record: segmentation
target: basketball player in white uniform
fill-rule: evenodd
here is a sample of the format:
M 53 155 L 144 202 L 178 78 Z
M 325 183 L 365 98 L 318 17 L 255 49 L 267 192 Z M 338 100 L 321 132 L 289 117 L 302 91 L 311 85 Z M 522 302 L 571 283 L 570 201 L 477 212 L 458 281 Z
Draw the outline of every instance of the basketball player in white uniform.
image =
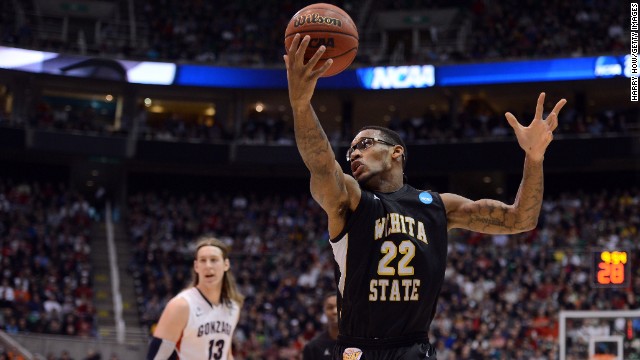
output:
M 165 360 L 169 359 L 192 360 L 205 360 L 234 359 L 231 352 L 233 332 L 238 322 L 243 299 L 237 288 L 234 278 L 230 271 L 227 245 L 212 237 L 203 237 L 197 244 L 193 269 L 194 275 L 193 286 L 179 293 L 166 306 L 155 329 L 146 360 Z

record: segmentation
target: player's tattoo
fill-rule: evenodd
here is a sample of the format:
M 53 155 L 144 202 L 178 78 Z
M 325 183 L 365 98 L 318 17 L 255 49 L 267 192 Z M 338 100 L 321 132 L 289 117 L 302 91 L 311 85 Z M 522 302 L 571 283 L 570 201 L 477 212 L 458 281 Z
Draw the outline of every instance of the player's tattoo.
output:
M 334 159 L 333 151 L 327 137 L 315 115 L 313 113 L 311 120 L 306 122 L 301 121 L 296 123 L 296 132 L 302 134 L 302 136 L 296 136 L 296 139 L 300 153 L 306 166 L 313 172 L 315 168 L 319 167 L 320 172 L 324 163 L 322 160 L 327 159 Z
M 504 220 L 487 218 L 477 217 L 479 216 L 475 216 L 470 219 L 470 224 L 474 223 L 475 222 L 479 222 L 487 225 L 500 226 L 504 228 L 505 224 Z
M 534 227 L 537 223 L 538 218 L 542 202 L 542 196 L 544 189 L 544 184 L 541 165 L 535 165 L 528 161 L 525 162 L 525 170 L 523 175 L 523 179 L 517 199 L 518 206 L 520 210 L 517 214 L 517 227 L 530 228 Z
M 468 218 L 469 220 L 467 225 L 471 228 L 483 230 L 487 231 L 497 227 L 511 230 L 514 226 L 507 224 L 513 221 L 506 221 L 509 217 L 507 206 L 500 206 L 499 203 L 492 201 L 486 201 L 476 205 L 474 209 L 470 209 Z

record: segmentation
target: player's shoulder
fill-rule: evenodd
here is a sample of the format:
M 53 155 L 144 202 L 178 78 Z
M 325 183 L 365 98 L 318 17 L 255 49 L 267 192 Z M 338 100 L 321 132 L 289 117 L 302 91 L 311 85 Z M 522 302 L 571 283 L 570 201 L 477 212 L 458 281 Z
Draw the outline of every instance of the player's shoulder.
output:
M 181 296 L 174 296 L 167 304 L 165 310 L 167 312 L 179 314 L 188 314 L 190 307 L 187 299 Z
M 240 311 L 241 309 L 241 303 L 233 299 L 230 299 L 229 302 L 228 306 L 234 311 Z
M 322 336 L 323 333 L 321 332 L 322 333 L 318 333 L 309 340 L 306 345 L 308 346 L 312 346 L 316 344 Z
M 178 298 L 182 299 L 188 303 L 196 303 L 200 302 L 204 300 L 204 297 L 200 291 L 195 287 L 190 287 L 185 289 L 184 289 L 177 294 L 174 298 Z
M 325 330 L 313 337 L 307 344 L 310 347 L 318 347 L 323 345 L 328 342 L 334 341 L 336 340 L 332 340 L 327 331 Z
M 305 344 L 304 349 L 303 349 L 305 353 L 310 354 L 314 352 L 318 349 L 320 345 L 319 336 L 315 336 Z
M 325 330 L 310 340 L 304 347 L 303 351 L 306 356 L 305 358 L 314 358 L 318 359 L 323 358 L 331 358 L 331 354 L 336 343 L 336 340 L 331 338 L 328 332 Z
M 195 295 L 199 294 L 198 293 L 195 287 L 189 287 L 191 288 L 184 289 L 177 294 L 175 295 L 174 299 L 176 298 L 180 298 L 186 300 L 184 301 L 189 301 L 193 299 Z
M 448 212 L 454 211 L 461 207 L 461 206 L 472 202 L 470 199 L 464 197 L 457 194 L 451 193 L 443 193 L 439 194 L 442 201 L 444 205 Z
M 415 187 L 409 184 L 405 183 L 403 187 L 406 191 L 408 191 L 422 193 L 439 194 L 437 191 L 427 188 L 421 188 Z

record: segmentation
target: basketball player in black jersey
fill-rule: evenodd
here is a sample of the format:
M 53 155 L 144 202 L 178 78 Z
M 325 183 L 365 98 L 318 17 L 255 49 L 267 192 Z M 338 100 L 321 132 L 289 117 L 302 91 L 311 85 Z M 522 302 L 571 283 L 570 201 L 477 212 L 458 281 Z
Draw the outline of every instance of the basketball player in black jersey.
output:
M 343 173 L 311 104 L 311 99 L 318 79 L 331 65 L 331 59 L 314 71 L 315 66 L 325 50 L 322 45 L 305 65 L 303 55 L 309 43 L 309 37 L 297 34 L 284 58 L 287 70 L 289 95 L 294 117 L 295 138 L 300 153 L 311 174 L 311 194 L 327 214 L 330 240 L 337 266 L 336 278 L 338 290 L 339 320 L 339 337 L 334 352 L 334 359 L 435 359 L 435 351 L 428 341 L 428 331 L 435 314 L 437 300 L 444 278 L 447 249 L 447 233 L 449 229 L 458 228 L 490 234 L 512 234 L 531 230 L 536 226 L 543 196 L 543 157 L 557 123 L 557 115 L 567 101 L 560 100 L 546 119 L 542 120 L 544 93 L 539 96 L 534 118 L 529 126 L 522 126 L 510 112 L 505 116 L 515 132 L 519 145 L 526 153 L 522 180 L 513 205 L 487 199 L 473 201 L 459 195 L 418 190 L 404 183 L 403 170 L 407 160 L 407 148 L 397 133 L 386 128 L 372 126 L 361 129 L 355 137 L 347 153 L 353 175 Z
M 332 354 L 336 343 L 338 332 L 337 303 L 337 297 L 336 293 L 330 293 L 323 298 L 323 311 L 327 320 L 326 329 L 307 343 L 303 349 L 303 353 L 302 360 L 314 360 L 333 359 Z

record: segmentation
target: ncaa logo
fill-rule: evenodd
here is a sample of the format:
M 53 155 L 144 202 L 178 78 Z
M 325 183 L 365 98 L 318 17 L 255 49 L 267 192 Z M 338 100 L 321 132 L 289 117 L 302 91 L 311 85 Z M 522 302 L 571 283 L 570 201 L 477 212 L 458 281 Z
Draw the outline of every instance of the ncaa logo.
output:
M 346 348 L 343 353 L 343 360 L 359 360 L 362 356 L 362 350 L 357 348 Z
M 328 48 L 334 48 L 335 46 L 334 38 L 311 38 L 311 39 L 308 45 L 309 48 L 318 48 L 323 45 Z
M 419 194 L 419 200 L 423 203 L 428 205 L 429 204 L 433 202 L 433 198 L 431 194 L 425 191 L 424 191 Z

